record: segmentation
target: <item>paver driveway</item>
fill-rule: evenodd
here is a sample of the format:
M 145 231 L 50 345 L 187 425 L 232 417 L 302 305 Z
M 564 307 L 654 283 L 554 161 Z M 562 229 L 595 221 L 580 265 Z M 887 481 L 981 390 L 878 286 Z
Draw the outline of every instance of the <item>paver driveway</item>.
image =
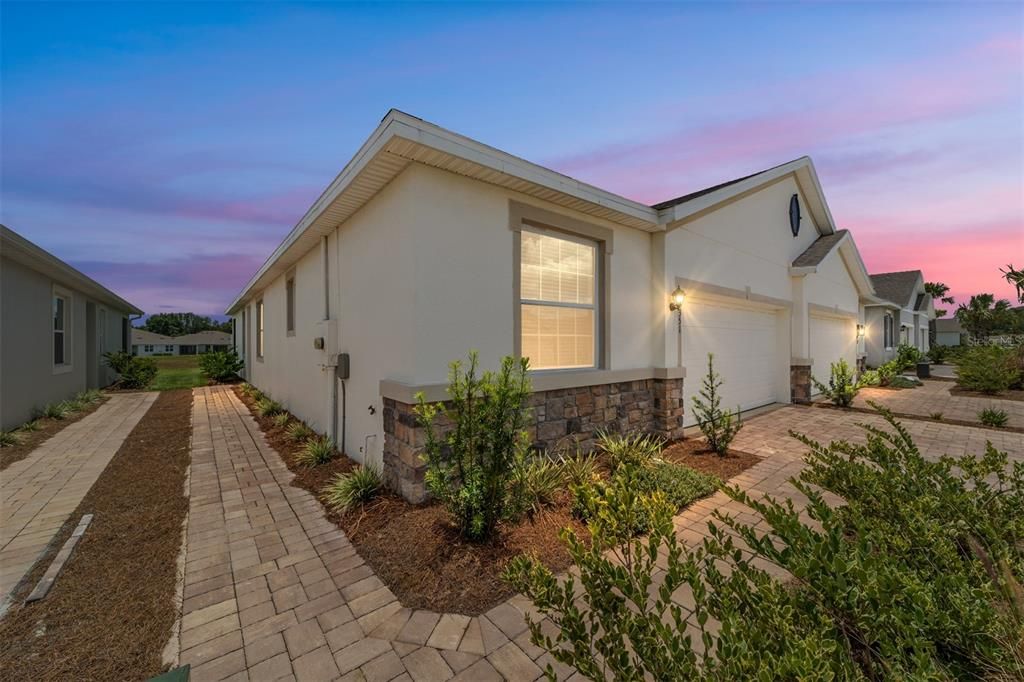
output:
M 118 450 L 125 439 L 156 399 L 158 393 L 122 393 L 113 395 L 93 413 L 61 430 L 43 443 L 24 459 L 14 463 L 0 474 L 0 598 L 3 602 L 31 568 Z
M 980 423 L 978 415 L 982 410 L 989 408 L 1002 410 L 1008 414 L 1008 426 L 1024 428 L 1024 401 L 1001 399 L 997 397 L 966 396 L 950 393 L 950 389 L 956 386 L 955 382 L 926 380 L 918 388 L 897 390 L 878 388 L 865 388 L 860 391 L 854 402 L 855 407 L 868 407 L 867 401 L 872 401 L 882 404 L 894 412 L 926 416 L 941 413 L 944 419 L 949 419 Z
M 180 634 L 181 662 L 193 664 L 193 680 L 271 680 L 275 679 L 346 680 L 536 680 L 551 658 L 530 643 L 523 616 L 532 606 L 520 595 L 475 618 L 404 608 L 359 556 L 342 531 L 325 518 L 321 506 L 307 491 L 289 485 L 293 475 L 266 441 L 247 409 L 227 387 L 195 388 L 190 508 L 187 537 L 184 600 Z M 732 481 L 756 492 L 799 497 L 786 480 L 800 470 L 803 446 L 786 434 L 791 427 L 821 440 L 837 438 L 862 439 L 857 421 L 882 423 L 876 416 L 816 408 L 786 407 L 748 421 L 735 445 L 766 458 Z M 906 422 L 927 456 L 981 452 L 987 437 L 1019 458 L 1024 456 L 1024 435 L 922 422 Z M 709 515 L 718 508 L 757 521 L 750 511 L 719 493 L 690 507 L 675 519 L 679 535 L 687 544 L 701 541 Z M 556 664 L 560 679 L 580 679 Z M 687 607 L 686 595 L 678 595 L 680 605 Z

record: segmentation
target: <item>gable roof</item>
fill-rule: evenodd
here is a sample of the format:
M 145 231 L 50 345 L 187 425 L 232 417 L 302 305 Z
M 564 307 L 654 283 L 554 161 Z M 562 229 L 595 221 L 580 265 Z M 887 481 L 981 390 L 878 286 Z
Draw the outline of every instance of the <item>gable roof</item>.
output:
M 229 345 L 232 341 L 232 335 L 226 332 L 214 330 L 205 330 L 200 332 L 174 337 L 174 342 L 180 345 Z
M 898 304 L 903 307 L 909 307 L 916 289 L 917 282 L 924 277 L 920 270 L 895 272 L 869 275 L 878 297 Z
M 133 345 L 144 344 L 173 344 L 175 341 L 173 337 L 154 333 L 144 329 L 132 328 L 131 341 Z
M 29 268 L 46 275 L 55 281 L 69 288 L 87 295 L 99 302 L 107 304 L 116 310 L 130 314 L 140 315 L 144 312 L 102 285 L 4 225 L 0 224 L 0 252 L 5 257 L 20 263 Z
M 845 228 L 832 234 L 821 236 L 814 242 L 801 254 L 792 263 L 792 267 L 813 267 L 819 265 L 839 243 L 843 241 L 849 233 Z

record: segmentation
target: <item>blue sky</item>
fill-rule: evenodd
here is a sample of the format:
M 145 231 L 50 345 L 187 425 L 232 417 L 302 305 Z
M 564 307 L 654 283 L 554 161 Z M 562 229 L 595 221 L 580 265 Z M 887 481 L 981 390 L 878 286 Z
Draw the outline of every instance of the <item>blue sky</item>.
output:
M 946 281 L 960 298 L 982 290 L 1009 295 L 996 270 L 1015 255 L 1024 263 L 1024 10 L 1019 3 L 907 4 L 552 4 L 2 3 L 2 221 L 151 312 L 175 309 L 218 314 L 392 106 L 637 200 L 655 202 L 806 154 L 813 157 L 838 224 L 852 229 L 871 271 L 923 267 L 927 278 Z

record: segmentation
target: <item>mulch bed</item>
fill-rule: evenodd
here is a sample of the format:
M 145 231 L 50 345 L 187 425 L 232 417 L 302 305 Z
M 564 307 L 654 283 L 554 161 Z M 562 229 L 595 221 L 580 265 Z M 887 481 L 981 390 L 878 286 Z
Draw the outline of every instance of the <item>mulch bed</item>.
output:
M 523 553 L 531 553 L 553 571 L 560 572 L 570 568 L 571 558 L 559 536 L 563 528 L 570 527 L 586 539 L 586 526 L 570 514 L 570 498 L 567 493 L 546 509 L 515 524 L 502 524 L 491 542 L 479 544 L 464 542 L 450 523 L 443 505 L 433 503 L 414 505 L 391 493 L 386 493 L 360 509 L 340 516 L 325 509 L 325 514 L 344 531 L 364 559 L 406 607 L 469 615 L 481 614 L 514 595 L 515 591 L 501 579 L 501 572 L 510 560 Z M 320 492 L 336 474 L 350 471 L 357 465 L 346 457 L 337 457 L 329 463 L 311 468 L 296 465 L 293 458 L 301 448 L 285 437 L 284 430 L 274 427 L 271 419 L 259 417 L 251 410 L 254 401 L 236 389 L 236 394 L 250 409 L 272 447 L 279 452 L 295 477 L 291 484 L 304 489 L 319 498 Z M 758 462 L 761 458 L 732 450 L 723 458 L 709 454 L 702 440 L 678 441 L 664 452 L 666 458 L 727 480 Z
M 707 446 L 706 440 L 686 439 L 673 442 L 661 454 L 662 458 L 675 463 L 684 465 L 696 470 L 713 475 L 725 482 L 760 462 L 762 458 L 752 454 L 735 450 L 729 449 L 724 456 L 719 456 Z
M 0 680 L 111 680 L 146 679 L 163 671 L 162 652 L 170 637 L 177 614 L 175 602 L 177 561 L 180 548 L 182 525 L 189 506 L 183 488 L 189 457 L 191 390 L 164 391 L 138 423 L 52 543 L 50 549 L 18 589 L 16 603 L 0 622 Z M 21 602 L 48 566 L 52 558 L 85 513 L 96 515 L 46 599 L 27 605 Z
M 45 441 L 67 426 L 87 416 L 100 407 L 109 398 L 105 398 L 62 420 L 43 418 L 36 420 L 40 427 L 39 431 L 16 431 L 21 440 L 20 444 L 0 448 L 0 472 L 12 464 L 25 458 L 35 449 Z
M 982 392 L 969 390 L 956 386 L 949 389 L 950 394 L 965 397 L 975 397 L 979 398 L 1018 401 L 1024 401 L 1024 390 L 1014 389 L 1001 392 L 997 394 L 987 394 Z

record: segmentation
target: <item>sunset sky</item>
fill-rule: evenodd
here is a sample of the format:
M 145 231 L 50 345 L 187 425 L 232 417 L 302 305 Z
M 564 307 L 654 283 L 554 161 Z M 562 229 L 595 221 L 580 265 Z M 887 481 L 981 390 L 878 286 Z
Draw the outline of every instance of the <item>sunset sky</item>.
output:
M 3 2 L 2 11 L 2 222 L 147 310 L 219 314 L 392 106 L 514 154 L 643 202 L 653 203 L 805 155 L 813 157 L 836 222 L 852 231 L 870 272 L 922 268 L 927 279 L 945 281 L 959 301 L 981 291 L 1012 297 L 997 268 L 1011 262 L 1024 266 L 1024 5 L 1018 3 L 708 4 L 551 5 L 449 4 L 71 4 Z

